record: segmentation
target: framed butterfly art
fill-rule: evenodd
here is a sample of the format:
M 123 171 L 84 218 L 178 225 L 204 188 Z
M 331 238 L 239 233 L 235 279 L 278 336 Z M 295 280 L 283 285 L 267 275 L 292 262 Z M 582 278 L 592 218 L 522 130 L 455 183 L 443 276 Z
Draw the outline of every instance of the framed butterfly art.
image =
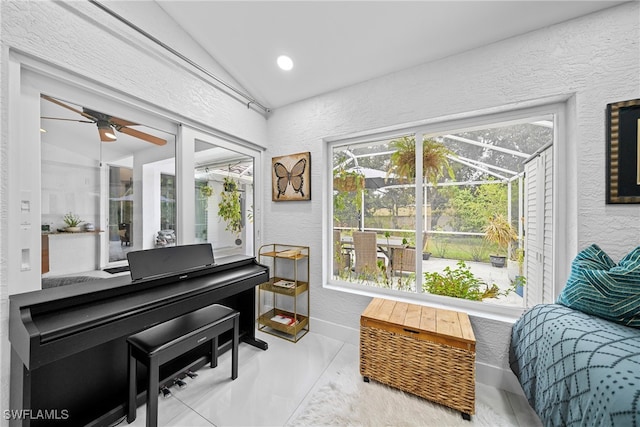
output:
M 310 171 L 311 165 L 310 152 L 304 152 L 295 154 L 277 157 L 272 157 L 272 201 L 288 201 L 311 200 L 311 192 Z

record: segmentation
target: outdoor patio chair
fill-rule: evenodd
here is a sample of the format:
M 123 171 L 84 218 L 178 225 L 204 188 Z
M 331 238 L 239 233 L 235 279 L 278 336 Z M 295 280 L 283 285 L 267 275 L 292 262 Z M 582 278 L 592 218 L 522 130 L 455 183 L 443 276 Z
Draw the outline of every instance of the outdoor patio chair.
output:
M 355 256 L 355 266 L 354 271 L 358 274 L 362 273 L 367 274 L 376 275 L 378 270 L 377 266 L 378 256 L 377 236 L 375 232 L 367 232 L 353 231 L 353 241 Z M 386 258 L 381 257 L 379 258 L 386 261 Z
M 391 266 L 392 274 L 395 274 L 397 272 L 416 272 L 416 248 L 391 248 Z
M 333 269 L 334 275 L 338 275 L 340 271 L 346 268 L 350 268 L 350 254 L 349 249 L 344 247 L 341 240 L 341 234 L 340 230 L 334 230 L 333 233 Z
M 120 223 L 118 226 L 118 234 L 120 239 L 121 245 L 121 246 L 124 245 L 128 246 L 131 244 L 130 235 L 130 228 L 131 224 L 127 223 Z

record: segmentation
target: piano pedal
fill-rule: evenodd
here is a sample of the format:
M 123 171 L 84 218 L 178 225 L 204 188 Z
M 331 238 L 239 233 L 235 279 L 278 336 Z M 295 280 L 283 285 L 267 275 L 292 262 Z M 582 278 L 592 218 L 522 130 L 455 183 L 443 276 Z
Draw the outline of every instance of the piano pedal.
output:
M 160 391 L 165 399 L 171 397 L 172 394 L 170 390 L 167 386 L 162 386 L 161 388 L 160 386 Z
M 185 374 L 191 378 L 193 379 L 194 378 L 198 376 L 198 374 L 194 372 L 190 371 L 192 370 L 187 370 Z
M 179 378 L 175 378 L 173 384 L 178 386 L 180 388 L 185 388 L 187 385 L 187 383 L 183 381 L 183 380 Z

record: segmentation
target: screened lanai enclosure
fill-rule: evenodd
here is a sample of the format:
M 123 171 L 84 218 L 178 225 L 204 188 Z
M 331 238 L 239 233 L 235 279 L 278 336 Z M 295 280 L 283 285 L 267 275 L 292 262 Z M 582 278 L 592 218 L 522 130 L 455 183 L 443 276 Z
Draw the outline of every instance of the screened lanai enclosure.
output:
M 550 247 L 552 204 L 552 151 L 554 140 L 554 115 L 544 116 L 437 134 L 409 133 L 358 141 L 338 142 L 332 145 L 332 170 L 333 280 L 414 293 L 424 292 L 491 303 L 521 306 L 540 300 L 543 289 L 525 284 L 551 272 L 551 257 L 544 258 L 545 245 Z M 494 236 L 496 230 L 504 235 L 502 240 Z M 497 267 L 501 255 L 505 266 Z

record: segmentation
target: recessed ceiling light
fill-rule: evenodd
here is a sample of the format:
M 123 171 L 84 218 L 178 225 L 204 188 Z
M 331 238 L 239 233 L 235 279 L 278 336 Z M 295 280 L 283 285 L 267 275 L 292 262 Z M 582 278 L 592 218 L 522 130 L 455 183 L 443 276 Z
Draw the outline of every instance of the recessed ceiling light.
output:
M 46 133 L 48 131 L 43 128 L 40 128 L 40 132 L 42 133 Z
M 291 58 L 285 55 L 282 55 L 277 58 L 277 63 L 279 67 L 283 70 L 288 71 L 292 69 L 293 67 L 293 62 Z

